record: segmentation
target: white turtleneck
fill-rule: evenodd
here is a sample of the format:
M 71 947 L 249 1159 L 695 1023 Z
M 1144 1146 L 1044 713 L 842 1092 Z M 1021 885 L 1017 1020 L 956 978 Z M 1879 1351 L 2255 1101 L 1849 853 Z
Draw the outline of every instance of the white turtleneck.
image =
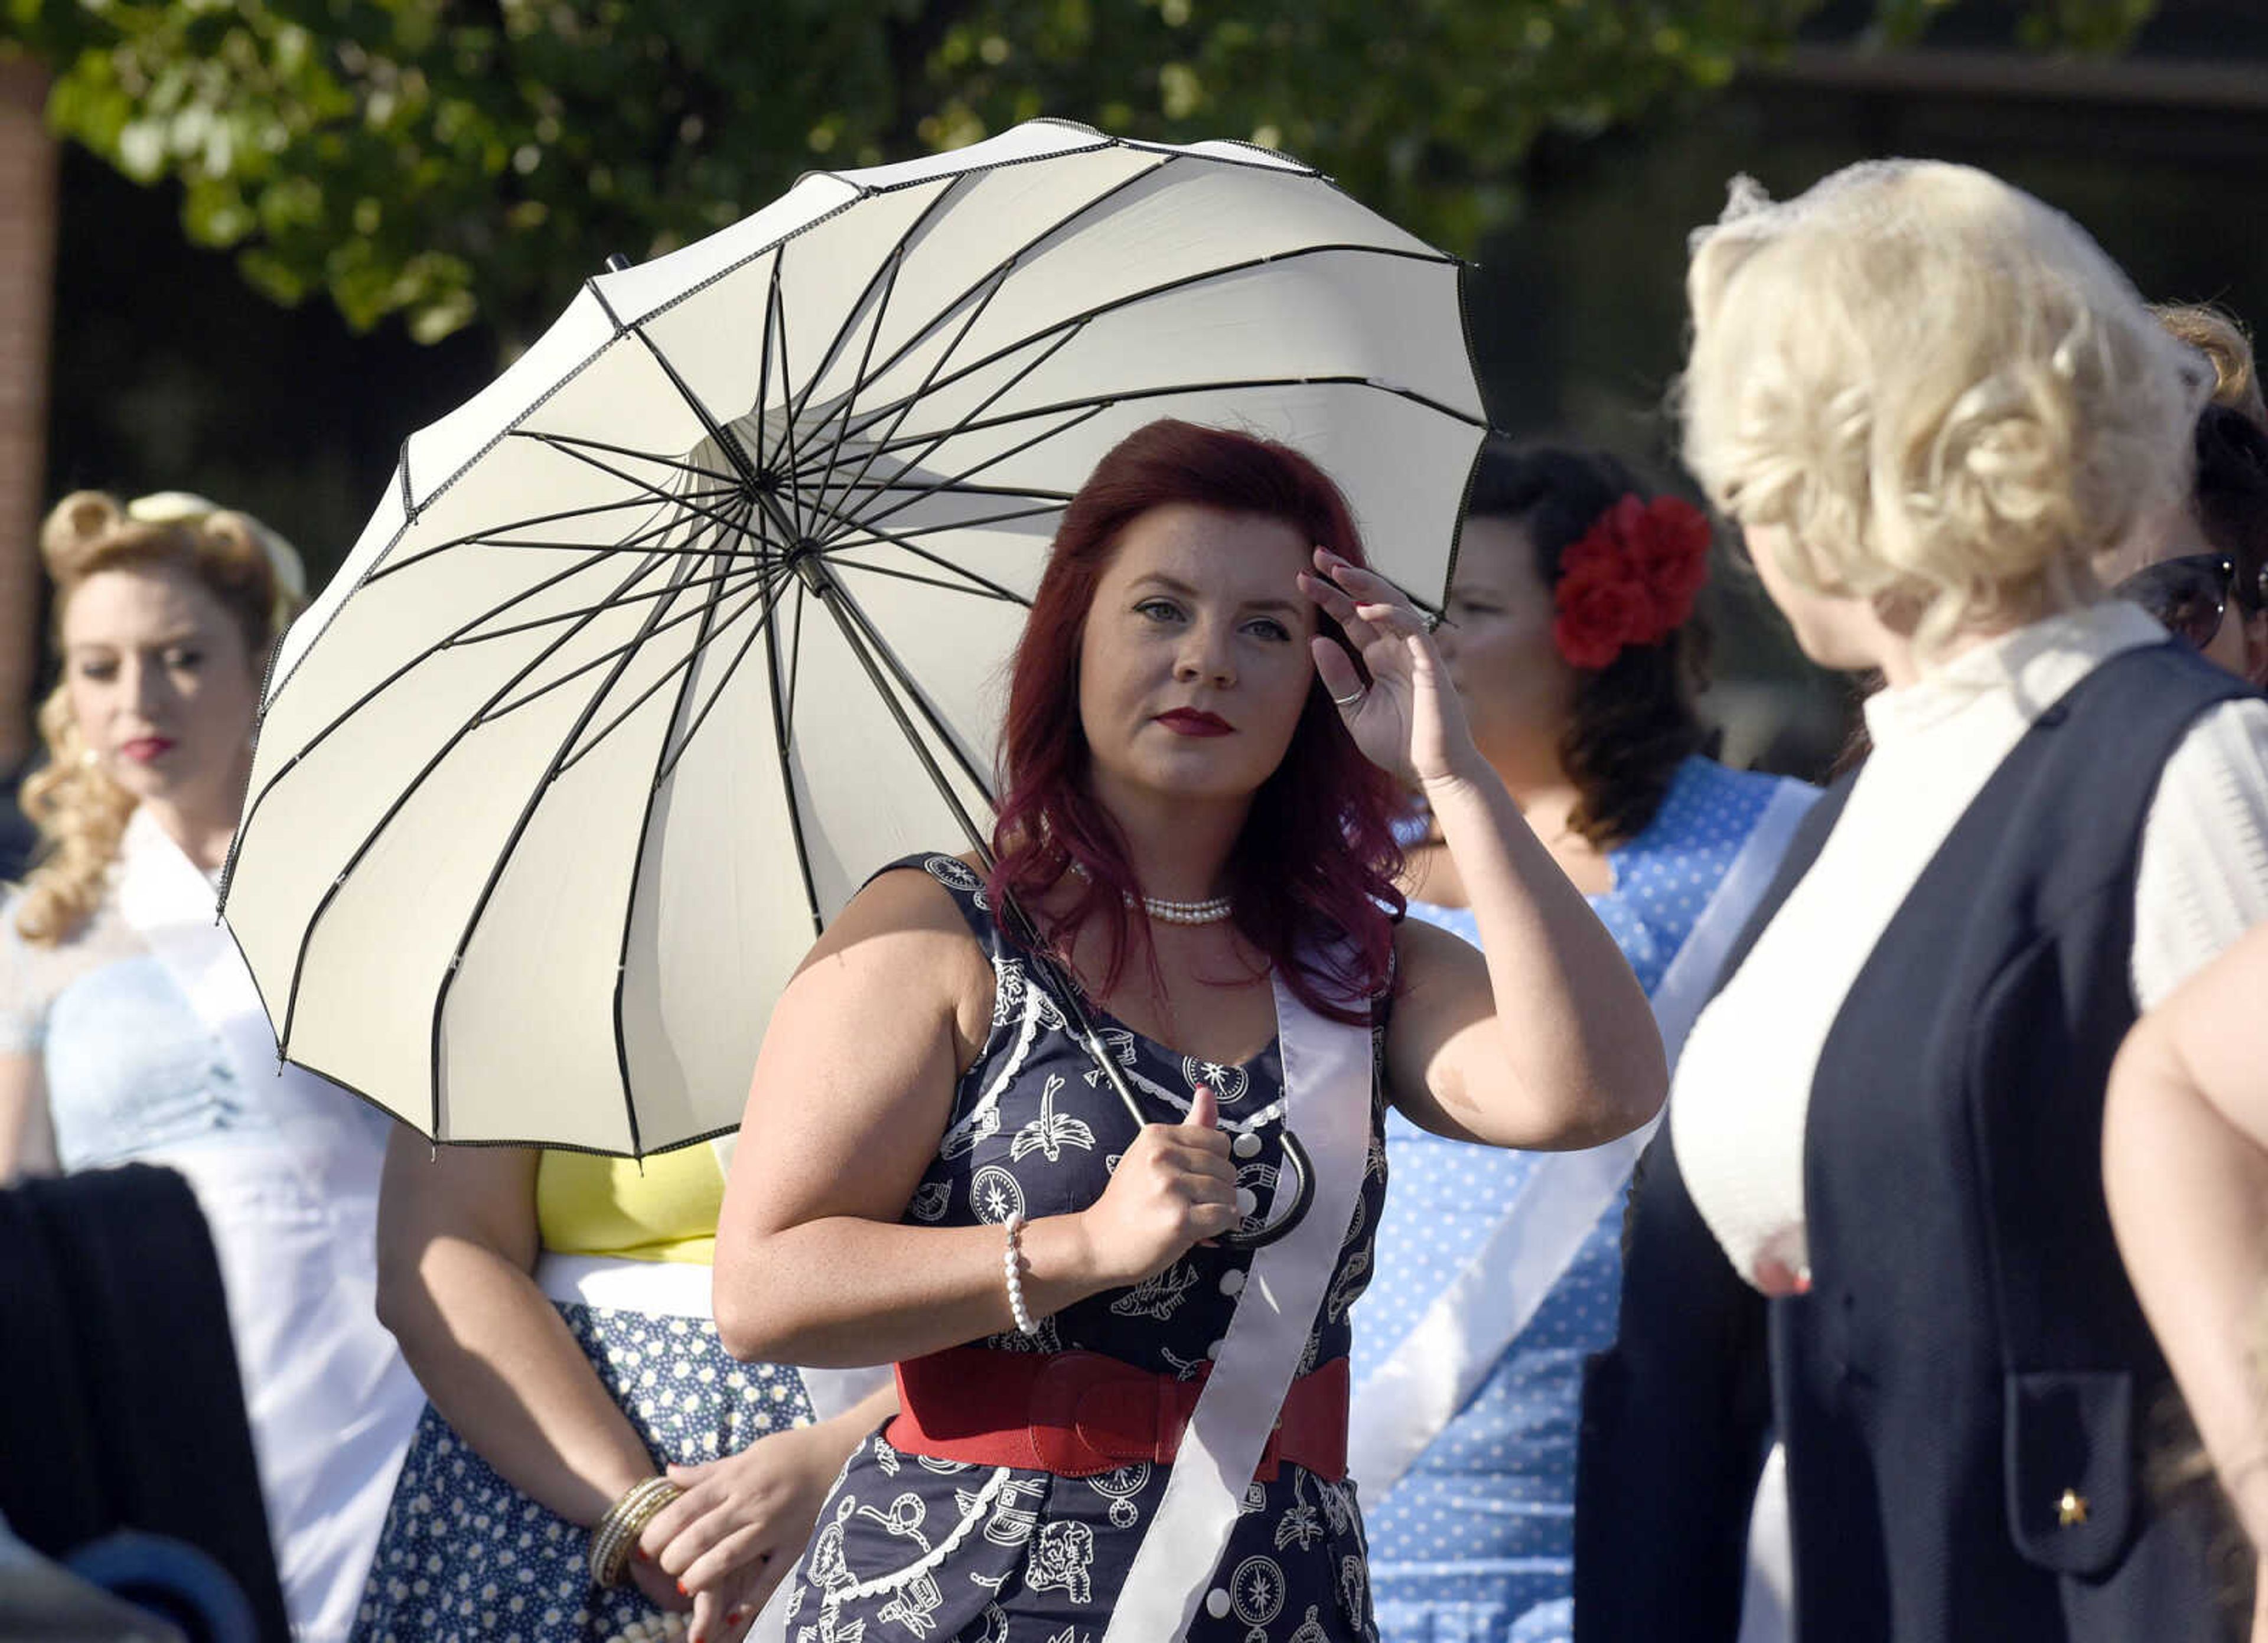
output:
M 2134 607 L 2115 602 L 2043 620 L 1965 652 L 1909 686 L 1879 692 L 1864 707 L 1874 748 L 1822 851 L 1732 979 L 1692 1028 L 1675 1072 L 1668 1111 L 1679 1166 L 1694 1203 L 1741 1275 L 1765 1293 L 1785 1293 L 1808 1281 L 1802 1158 L 1808 1103 L 1821 1052 L 1849 988 L 1934 854 L 1988 779 L 2040 714 L 2112 655 L 2164 639 L 2164 630 Z M 2268 701 L 2224 703 L 2199 718 L 2166 763 L 2145 824 L 2137 870 L 2135 936 L 2130 971 L 2136 998 L 2146 1010 L 2268 912 Z

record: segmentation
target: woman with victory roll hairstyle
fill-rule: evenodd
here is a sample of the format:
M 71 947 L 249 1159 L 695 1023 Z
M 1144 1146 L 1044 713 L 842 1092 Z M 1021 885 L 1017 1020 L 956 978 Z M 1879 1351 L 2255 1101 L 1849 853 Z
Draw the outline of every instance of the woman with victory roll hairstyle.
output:
M 759 1063 L 718 1240 L 717 1316 L 735 1352 L 823 1364 L 896 1360 L 903 1413 L 856 1449 L 797 1575 L 788 1625 L 796 1639 L 883 1638 L 1328 1642 L 1374 1637 L 1359 1509 L 1345 1480 L 1347 1314 L 1365 1284 L 1386 1179 L 1385 1109 L 1461 1139 L 1533 1147 L 1597 1146 L 1651 1117 L 1665 1079 L 1659 1048 L 1629 968 L 1479 755 L 1418 613 L 1372 573 L 1336 486 L 1289 447 L 1168 421 L 1139 430 L 1110 452 L 1067 508 L 1012 670 L 992 865 L 934 854 L 876 877 L 829 929 L 777 1006 Z M 1471 895 L 1489 955 L 1396 912 L 1400 788 L 1423 789 Z
M 1624 464 L 1602 452 L 1488 445 L 1472 482 L 1453 587 L 1436 643 L 1480 748 L 1557 864 L 1614 936 L 1650 999 L 1669 1060 L 1815 792 L 1805 784 L 1728 769 L 1704 755 L 1712 738 L 1694 707 L 1706 632 L 1695 612 L 1713 533 L 1701 512 L 1676 496 L 1648 496 Z M 1396 1188 L 1378 1230 L 1375 1280 L 1356 1311 L 1350 1469 L 1364 1492 L 1377 1618 L 1387 1643 L 1548 1643 L 1568 1637 L 1572 1569 L 1576 1426 L 1584 1358 L 1611 1344 L 1621 1279 L 1620 1224 L 1631 1165 L 1646 1131 L 1592 1151 L 1550 1153 L 1476 1147 L 1432 1134 L 1395 1112 L 1386 1122 Z M 1410 913 L 1477 942 L 1480 932 L 1449 850 L 1429 829 L 1409 851 Z

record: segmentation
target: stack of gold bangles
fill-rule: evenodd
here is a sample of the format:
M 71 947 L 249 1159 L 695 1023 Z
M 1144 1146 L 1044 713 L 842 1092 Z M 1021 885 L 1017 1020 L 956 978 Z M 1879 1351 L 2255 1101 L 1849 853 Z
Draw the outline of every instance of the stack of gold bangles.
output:
M 659 1475 L 632 1485 L 614 1501 L 593 1532 L 587 1559 L 592 1582 L 600 1588 L 610 1588 L 621 1582 L 636 1544 L 649 1522 L 683 1492 L 679 1486 Z

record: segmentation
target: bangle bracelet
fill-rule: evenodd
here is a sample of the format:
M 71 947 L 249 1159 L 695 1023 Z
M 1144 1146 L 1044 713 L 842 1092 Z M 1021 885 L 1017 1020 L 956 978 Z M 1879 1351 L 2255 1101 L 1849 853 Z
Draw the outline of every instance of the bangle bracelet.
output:
M 587 1562 L 593 1585 L 603 1588 L 620 1584 L 637 1538 L 656 1516 L 683 1492 L 679 1486 L 659 1475 L 636 1483 L 615 1499 L 592 1533 Z
M 1005 1279 L 1012 1317 L 1016 1329 L 1027 1337 L 1037 1335 L 1037 1326 L 1027 1309 L 1023 1292 L 1020 1272 L 1020 1234 L 1025 1219 L 1020 1212 L 1012 1212 L 1004 1223 L 1006 1239 L 1003 1260 Z

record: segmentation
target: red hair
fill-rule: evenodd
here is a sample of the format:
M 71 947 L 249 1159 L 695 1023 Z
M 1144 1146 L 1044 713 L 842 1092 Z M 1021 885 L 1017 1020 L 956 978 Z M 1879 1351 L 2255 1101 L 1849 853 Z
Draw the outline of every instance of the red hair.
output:
M 1088 750 L 1079 712 L 1079 668 L 1088 609 L 1125 526 L 1150 509 L 1176 502 L 1278 519 L 1357 565 L 1366 563 L 1353 518 L 1338 487 L 1312 461 L 1286 446 L 1235 432 L 1163 419 L 1139 429 L 1108 453 L 1065 509 L 1015 655 L 1003 738 L 990 892 L 1031 908 L 1076 862 L 1086 873 L 1078 897 L 1039 932 L 1052 945 L 1091 917 L 1104 921 L 1111 957 L 1104 991 L 1116 984 L 1140 893 L 1119 831 L 1088 785 Z M 1358 750 L 1317 675 L 1282 762 L 1259 789 L 1225 867 L 1235 925 L 1305 1004 L 1338 1020 L 1361 1022 L 1390 981 L 1393 928 L 1405 904 L 1395 882 L 1402 861 L 1392 823 L 1407 804 L 1394 779 Z M 1336 623 L 1318 610 L 1319 632 L 1343 640 Z

